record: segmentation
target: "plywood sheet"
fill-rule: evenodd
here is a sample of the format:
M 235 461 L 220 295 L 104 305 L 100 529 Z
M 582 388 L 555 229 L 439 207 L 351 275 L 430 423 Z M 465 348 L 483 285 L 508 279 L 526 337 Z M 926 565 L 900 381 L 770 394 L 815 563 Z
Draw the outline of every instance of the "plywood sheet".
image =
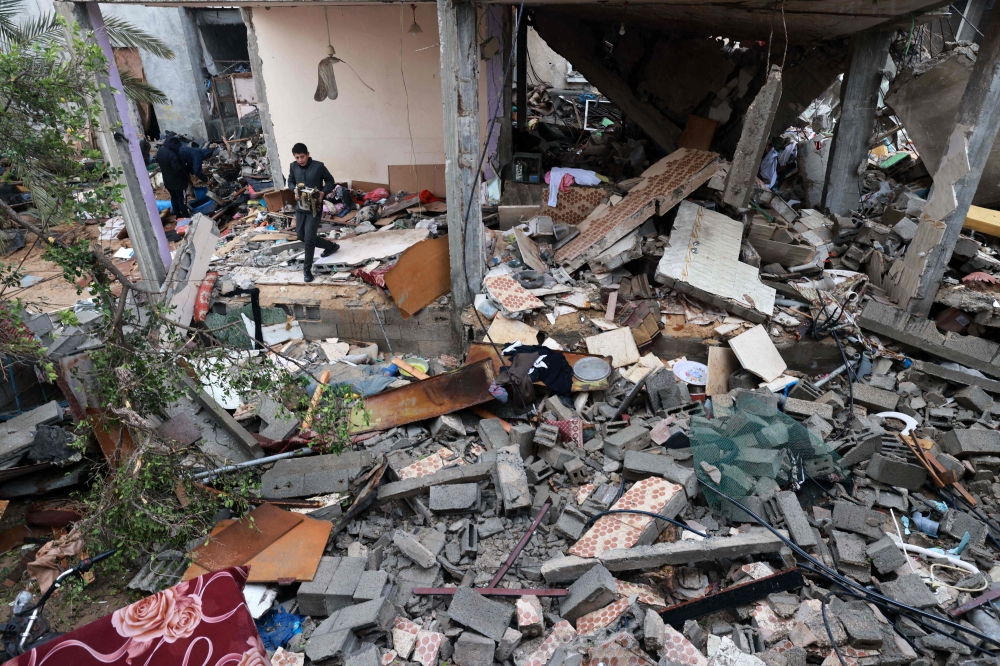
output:
M 680 136 L 678 142 L 678 146 L 682 148 L 688 148 L 700 150 L 709 150 L 719 121 L 693 115 L 688 115 L 686 126 Z
M 712 346 L 708 350 L 708 382 L 706 386 L 706 393 L 709 397 L 728 392 L 728 378 L 731 373 L 741 367 L 738 359 L 732 349 Z
M 763 325 L 758 325 L 748 331 L 731 339 L 730 344 L 742 367 L 759 376 L 766 382 L 771 382 L 783 374 L 787 366 L 771 339 Z
M 428 238 L 431 233 L 426 229 L 393 229 L 369 233 L 340 240 L 340 249 L 334 254 L 328 257 L 317 257 L 314 265 L 337 265 L 358 266 L 376 259 L 384 259 L 401 253 L 415 244 Z
M 402 191 L 413 193 L 418 193 L 423 190 L 428 190 L 437 197 L 445 198 L 447 194 L 446 190 L 445 169 L 444 163 L 434 165 L 389 165 L 388 169 L 389 187 L 390 194 Z
M 518 249 L 525 264 L 532 269 L 540 273 L 546 273 L 548 266 L 541 257 L 537 244 L 520 229 L 514 229 Z
M 389 186 L 387 183 L 367 182 L 369 181 L 351 180 L 351 189 L 356 190 L 360 190 L 368 193 L 380 188 L 389 191 Z
M 272 544 L 246 562 L 250 569 L 248 583 L 274 583 L 279 581 L 292 580 L 299 582 L 311 581 L 314 577 L 331 531 L 334 525 L 328 521 L 314 519 L 304 516 L 302 522 Z M 182 580 L 189 580 L 209 572 L 197 564 L 192 564 L 184 573 Z M 221 521 L 212 531 L 211 536 L 214 537 L 225 528 L 237 522 L 236 520 Z
M 497 314 L 493 320 L 488 330 L 488 337 L 484 337 L 484 342 L 491 341 L 498 345 L 506 345 L 518 341 L 526 345 L 537 345 L 539 329 L 518 320 L 508 319 L 501 314 Z
M 407 319 L 438 298 L 451 290 L 448 236 L 443 236 L 439 238 L 424 240 L 412 246 L 403 252 L 395 266 L 384 275 L 386 286 L 400 310 L 403 319 Z
M 618 368 L 638 362 L 640 355 L 630 327 L 623 327 L 618 329 L 586 338 L 585 342 L 589 353 L 594 355 L 611 357 L 613 367 Z
M 601 204 L 579 226 L 580 234 L 560 249 L 555 257 L 558 262 L 569 270 L 574 270 L 629 233 L 654 215 L 666 213 L 711 177 L 715 172 L 718 165 L 718 154 L 710 152 L 682 148 L 658 161 L 643 173 L 641 182 L 631 189 L 626 196 L 615 205 Z
M 247 562 L 303 521 L 304 516 L 280 509 L 270 504 L 263 504 L 245 517 L 222 531 L 207 544 L 199 545 L 192 553 L 192 561 L 211 572 L 233 566 L 239 566 Z
M 656 278 L 659 282 L 682 281 L 711 294 L 735 301 L 746 307 L 752 307 L 769 316 L 773 314 L 776 290 L 761 283 L 757 269 L 739 261 L 739 257 L 743 228 L 742 223 L 693 203 L 681 202 L 670 236 L 669 242 L 658 265 Z

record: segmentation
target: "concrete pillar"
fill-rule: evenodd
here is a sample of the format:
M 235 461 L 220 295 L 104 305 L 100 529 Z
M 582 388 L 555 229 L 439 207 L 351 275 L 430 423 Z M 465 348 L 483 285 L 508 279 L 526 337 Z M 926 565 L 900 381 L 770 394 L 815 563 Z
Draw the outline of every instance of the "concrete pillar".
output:
M 847 67 L 841 89 L 841 117 L 836 127 L 828 165 L 823 206 L 833 214 L 844 215 L 857 208 L 860 198 L 858 182 L 860 173 L 866 168 L 870 140 L 873 134 L 878 95 L 883 78 L 882 70 L 885 64 L 893 31 L 877 27 L 857 33 L 852 37 Z
M 258 50 L 258 43 L 253 22 L 253 7 L 241 7 L 240 12 L 247 29 L 248 49 L 262 129 L 269 160 L 270 174 L 276 188 L 284 188 L 285 181 L 282 164 L 286 161 L 290 164 L 292 160 L 291 154 L 285 161 L 279 155 L 275 137 L 273 123 L 270 115 L 265 82 L 263 72 L 263 63 Z
M 478 87 L 479 61 L 476 5 L 469 0 L 437 0 L 440 48 L 440 69 L 442 86 L 448 230 L 455 331 L 462 332 L 461 313 L 480 291 L 485 270 L 484 236 L 478 190 L 479 185 L 480 127 Z
M 987 6 L 990 0 L 969 0 L 966 5 L 962 13 L 964 15 L 956 32 L 956 41 L 980 41 L 980 35 L 977 30 L 987 34 L 983 27 Z
M 171 261 L 170 249 L 162 226 L 152 186 L 141 154 L 138 135 L 129 115 L 127 102 L 99 5 L 95 2 L 87 3 L 56 2 L 57 10 L 68 21 L 78 23 L 83 30 L 92 32 L 108 63 L 108 74 L 97 76 L 101 88 L 97 101 L 101 107 L 100 122 L 96 137 L 109 167 L 122 170 L 122 180 L 124 184 L 124 199 L 120 207 L 143 281 L 150 287 L 158 287 L 162 284 Z
M 923 316 L 928 314 L 966 218 L 1000 127 L 1000 11 L 990 11 L 981 30 L 985 36 L 978 52 L 976 61 L 956 113 L 955 124 L 949 143 L 965 144 L 966 155 L 959 154 L 949 159 L 949 152 L 945 153 L 935 175 L 935 182 L 929 200 L 944 196 L 947 201 L 949 193 L 935 193 L 939 187 L 954 187 L 954 208 L 943 220 L 945 228 L 942 240 L 931 253 L 921 276 L 917 297 L 910 299 L 908 310 L 913 314 Z M 950 174 L 961 176 L 951 184 Z
M 746 208 L 754 191 L 762 157 L 769 141 L 774 118 L 781 100 L 782 86 L 782 75 L 780 66 L 772 64 L 765 83 L 749 107 L 744 117 L 741 135 L 726 179 L 723 197 L 724 203 L 739 209 Z
M 498 163 L 502 172 L 513 160 L 513 134 L 512 111 L 513 96 L 512 91 L 513 72 L 512 71 L 503 88 L 502 109 L 498 150 Z M 502 16 L 503 63 L 504 72 L 507 72 L 513 57 L 513 46 L 515 17 L 511 8 L 501 4 Z

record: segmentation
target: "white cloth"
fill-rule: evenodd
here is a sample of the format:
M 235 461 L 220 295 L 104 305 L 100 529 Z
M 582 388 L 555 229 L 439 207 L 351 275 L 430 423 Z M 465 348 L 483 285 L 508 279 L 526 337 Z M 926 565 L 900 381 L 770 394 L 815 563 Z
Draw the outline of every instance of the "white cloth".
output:
M 771 148 L 761 161 L 759 172 L 761 179 L 767 183 L 768 188 L 773 188 L 776 182 L 778 159 L 778 154 L 776 150 Z
M 785 146 L 778 159 L 778 164 L 783 167 L 788 165 L 791 162 L 797 160 L 797 155 L 798 143 L 792 142 Z
M 549 173 L 549 196 L 547 206 L 553 208 L 557 206 L 557 198 L 560 184 L 564 175 L 571 175 L 575 180 L 576 184 L 586 186 L 597 186 L 601 181 L 594 171 L 572 168 L 563 168 L 555 167 Z

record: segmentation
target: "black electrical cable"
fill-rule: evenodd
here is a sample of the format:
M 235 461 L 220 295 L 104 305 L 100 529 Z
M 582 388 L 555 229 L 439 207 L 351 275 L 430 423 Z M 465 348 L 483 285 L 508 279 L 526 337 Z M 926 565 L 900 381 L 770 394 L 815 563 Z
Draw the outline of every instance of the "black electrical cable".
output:
M 702 488 L 707 488 L 744 512 L 777 537 L 795 552 L 822 572 L 824 576 L 848 589 L 852 588 L 859 591 L 872 600 L 877 600 L 921 617 L 934 621 L 963 632 L 1000 647 L 1000 641 L 992 638 L 980 632 L 972 630 L 960 624 L 909 605 L 876 592 L 869 590 L 852 580 L 827 567 L 782 534 L 750 509 L 744 505 L 708 483 L 702 483 Z
M 698 531 L 680 522 L 662 515 L 651 512 L 641 510 L 625 509 L 613 509 L 593 515 L 586 523 L 583 528 L 585 530 L 591 526 L 595 521 L 604 516 L 616 514 L 631 514 L 642 515 L 666 521 L 674 525 L 704 538 L 711 538 L 706 534 Z
M 839 647 L 834 637 L 827 615 L 827 605 L 830 598 L 834 594 L 830 593 L 820 600 L 821 606 L 822 617 L 827 633 L 830 642 L 842 666 L 848 666 L 839 649 Z

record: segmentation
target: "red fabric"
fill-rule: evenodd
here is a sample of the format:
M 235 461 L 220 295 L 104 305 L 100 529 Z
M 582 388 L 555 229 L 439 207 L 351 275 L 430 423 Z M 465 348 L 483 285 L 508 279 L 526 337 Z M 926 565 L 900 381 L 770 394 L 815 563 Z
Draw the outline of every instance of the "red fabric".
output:
M 583 448 L 584 442 L 583 437 L 584 421 L 580 419 L 570 419 L 566 420 L 546 420 L 547 424 L 555 426 L 558 429 L 563 440 L 567 442 L 573 442 L 579 448 Z
M 363 201 L 365 202 L 372 201 L 377 201 L 383 199 L 388 198 L 389 194 L 387 190 L 383 188 L 378 188 L 374 190 L 365 194 Z
M 40 646 L 8 662 L 3 666 L 93 666 L 111 664 L 125 666 L 271 666 L 243 597 L 242 590 L 249 572 L 249 567 L 235 567 L 207 574 L 164 590 Z
M 378 267 L 372 271 L 366 271 L 362 268 L 351 271 L 352 276 L 361 278 L 364 281 L 382 288 L 386 288 L 384 277 L 395 265 L 395 262 L 389 265 L 383 265 Z
M 440 201 L 444 201 L 434 195 L 430 191 L 425 189 L 420 192 L 419 195 L 420 202 L 425 205 L 430 203 Z

